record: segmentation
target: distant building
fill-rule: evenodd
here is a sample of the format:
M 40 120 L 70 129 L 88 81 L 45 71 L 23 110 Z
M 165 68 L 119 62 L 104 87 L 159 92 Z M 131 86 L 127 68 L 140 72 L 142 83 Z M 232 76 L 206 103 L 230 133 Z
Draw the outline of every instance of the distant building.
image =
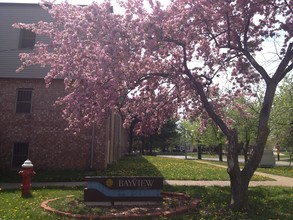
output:
M 19 52 L 32 50 L 35 42 L 40 38 L 29 31 L 12 28 L 12 24 L 17 22 L 30 23 L 50 19 L 46 11 L 36 4 L 8 3 L 0 3 L 0 25 L 1 29 L 0 36 L 0 170 L 9 169 L 18 169 L 28 157 L 34 165 L 35 169 L 50 170 L 55 170 L 76 169 L 85 170 L 92 169 L 101 170 L 106 168 L 108 164 L 118 160 L 126 151 L 127 144 L 127 133 L 122 126 L 121 118 L 113 113 L 108 113 L 108 119 L 102 127 L 102 129 L 98 129 L 94 126 L 91 128 L 83 128 L 79 134 L 75 135 L 64 130 L 67 126 L 66 122 L 61 115 L 62 110 L 60 106 L 53 105 L 57 99 L 65 94 L 63 80 L 54 80 L 50 87 L 46 88 L 44 80 L 47 71 L 37 66 L 30 67 L 21 72 L 14 71 L 21 65 L 18 56 Z

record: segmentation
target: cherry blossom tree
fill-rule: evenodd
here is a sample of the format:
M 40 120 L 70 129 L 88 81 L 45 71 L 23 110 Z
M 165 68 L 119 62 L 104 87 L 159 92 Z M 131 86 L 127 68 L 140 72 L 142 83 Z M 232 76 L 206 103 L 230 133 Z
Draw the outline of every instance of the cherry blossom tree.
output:
M 110 1 L 82 7 L 65 3 L 57 5 L 43 6 L 52 16 L 52 22 L 41 21 L 35 24 L 16 24 L 15 27 L 29 29 L 38 34 L 51 38 L 50 43 L 38 42 L 32 53 L 24 53 L 20 55 L 23 62 L 21 69 L 28 65 L 35 64 L 51 67 L 45 80 L 49 84 L 56 78 L 64 78 L 67 95 L 58 101 L 64 105 L 64 117 L 68 120 L 70 129 L 77 129 L 84 125 L 89 125 L 94 122 L 101 124 L 110 108 L 121 112 L 125 119 L 124 125 L 129 127 L 134 117 L 139 117 L 135 132 L 147 135 L 161 127 L 167 118 L 182 112 L 186 118 L 202 117 L 202 127 L 210 117 L 226 136 L 228 144 L 228 171 L 231 183 L 231 208 L 241 210 L 247 203 L 248 184 L 260 161 L 269 133 L 268 123 L 276 89 L 280 81 L 292 70 L 293 47 L 292 38 L 293 30 L 292 26 L 293 16 L 293 0 L 174 0 L 166 6 L 152 0 L 147 1 L 146 6 L 142 0 L 128 0 L 119 2 L 126 12 L 122 14 L 109 13 Z M 259 117 L 256 144 L 248 161 L 242 171 L 239 166 L 238 155 L 241 149 L 236 130 L 233 126 L 233 121 L 225 115 L 225 107 L 234 103 L 237 99 L 253 95 L 253 86 L 265 85 L 265 93 Z M 264 44 L 266 39 L 284 40 L 278 52 L 279 61 L 274 71 L 267 71 L 257 59 L 257 54 L 265 49 Z M 227 91 L 223 94 L 218 91 L 224 83 Z

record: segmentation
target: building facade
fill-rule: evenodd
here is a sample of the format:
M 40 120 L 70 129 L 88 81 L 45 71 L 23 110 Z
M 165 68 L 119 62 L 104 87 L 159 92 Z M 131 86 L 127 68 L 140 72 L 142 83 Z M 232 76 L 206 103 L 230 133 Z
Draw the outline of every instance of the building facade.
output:
M 70 132 L 65 130 L 67 123 L 62 117 L 62 106 L 53 105 L 57 99 L 65 94 L 63 80 L 59 79 L 54 80 L 49 88 L 47 88 L 43 79 L 46 74 L 47 70 L 36 66 L 29 67 L 19 73 L 15 71 L 20 65 L 20 61 L 18 55 L 20 52 L 32 50 L 34 43 L 39 40 L 45 40 L 28 31 L 12 28 L 12 24 L 17 22 L 28 23 L 36 22 L 50 19 L 46 11 L 36 4 L 0 3 L 0 25 L 2 29 L 0 33 L 0 152 L 0 170 L 14 169 L 18 169 L 28 157 L 34 165 L 35 169 L 44 170 L 59 170 L 74 169 L 85 170 L 92 169 L 101 170 L 106 168 L 108 164 L 118 160 L 127 150 L 127 133 L 122 126 L 122 122 L 120 117 L 112 112 L 108 113 L 108 117 L 103 126 L 98 127 L 94 125 L 89 128 L 82 128 L 80 133 L 76 135 Z

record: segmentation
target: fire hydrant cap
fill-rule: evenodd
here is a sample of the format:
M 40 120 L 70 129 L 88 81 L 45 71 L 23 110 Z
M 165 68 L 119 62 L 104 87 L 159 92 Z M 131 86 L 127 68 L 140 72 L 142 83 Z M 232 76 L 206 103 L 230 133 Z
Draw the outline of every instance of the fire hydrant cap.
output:
M 33 165 L 29 159 L 28 159 L 23 163 L 22 167 L 25 168 L 32 168 L 33 166 Z

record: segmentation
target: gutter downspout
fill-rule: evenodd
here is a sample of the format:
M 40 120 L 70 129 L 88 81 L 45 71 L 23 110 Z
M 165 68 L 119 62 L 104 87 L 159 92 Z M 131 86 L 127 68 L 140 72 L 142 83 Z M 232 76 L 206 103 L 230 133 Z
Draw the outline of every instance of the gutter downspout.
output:
M 90 169 L 93 169 L 93 158 L 95 142 L 95 125 L 93 122 L 92 129 L 92 136 L 91 147 L 90 152 L 91 150 L 90 155 Z

